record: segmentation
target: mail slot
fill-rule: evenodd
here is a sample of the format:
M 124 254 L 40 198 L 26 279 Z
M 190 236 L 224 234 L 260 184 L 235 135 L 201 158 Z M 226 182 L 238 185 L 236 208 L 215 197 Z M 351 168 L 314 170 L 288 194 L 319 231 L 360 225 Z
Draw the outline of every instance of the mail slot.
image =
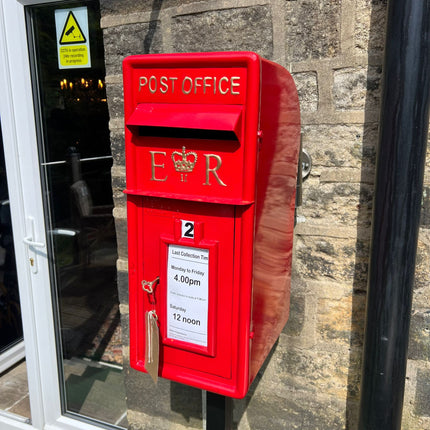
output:
M 292 77 L 284 68 L 251 52 L 227 53 L 158 54 L 126 57 L 123 64 L 124 89 L 129 267 L 130 366 L 138 370 L 228 396 L 243 398 L 288 319 L 297 167 L 299 151 L 300 117 L 297 93 Z

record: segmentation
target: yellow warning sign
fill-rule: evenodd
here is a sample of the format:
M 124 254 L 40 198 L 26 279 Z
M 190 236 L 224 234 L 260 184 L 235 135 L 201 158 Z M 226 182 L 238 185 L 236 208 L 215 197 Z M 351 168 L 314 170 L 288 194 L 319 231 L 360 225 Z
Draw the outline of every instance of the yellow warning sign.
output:
M 59 57 L 60 65 L 64 67 L 79 66 L 88 64 L 88 50 L 86 45 L 75 45 L 73 46 L 69 46 L 61 47 L 59 51 Z
M 83 43 L 87 42 L 85 36 L 79 25 L 79 24 L 72 11 L 69 11 L 59 42 L 61 46 L 62 45 Z
M 88 21 L 88 11 L 86 6 L 82 7 L 55 9 L 55 27 L 57 44 L 58 64 L 59 69 L 86 68 L 91 68 L 90 35 Z

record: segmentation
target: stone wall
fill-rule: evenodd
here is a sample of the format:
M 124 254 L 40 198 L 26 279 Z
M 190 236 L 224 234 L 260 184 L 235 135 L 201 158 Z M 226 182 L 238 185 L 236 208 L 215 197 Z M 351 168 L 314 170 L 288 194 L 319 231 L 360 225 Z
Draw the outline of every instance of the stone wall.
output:
M 286 67 L 293 74 L 301 101 L 303 145 L 313 158 L 313 170 L 303 186 L 303 206 L 298 209 L 298 223 L 295 230 L 294 278 L 292 288 L 290 319 L 262 370 L 244 400 L 234 402 L 234 422 L 239 430 L 298 429 L 356 429 L 357 423 L 372 199 L 386 5 L 384 0 L 219 0 L 204 1 L 182 0 L 100 0 L 106 57 L 108 98 L 112 147 L 115 162 L 112 170 L 119 252 L 118 277 L 123 327 L 128 417 L 131 429 L 161 429 L 202 428 L 202 400 L 201 391 L 164 380 L 155 389 L 147 376 L 128 367 L 128 344 L 127 251 L 125 198 L 121 192 L 125 187 L 121 60 L 129 54 L 237 50 L 251 50 Z M 403 420 L 403 429 L 430 429 L 430 288 L 429 284 L 430 210 L 430 163 L 427 162 L 413 310 Z

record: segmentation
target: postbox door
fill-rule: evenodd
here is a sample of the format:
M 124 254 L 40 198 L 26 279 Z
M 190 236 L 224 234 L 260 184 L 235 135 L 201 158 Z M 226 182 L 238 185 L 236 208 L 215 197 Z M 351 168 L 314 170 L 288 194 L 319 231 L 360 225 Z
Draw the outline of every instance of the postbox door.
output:
M 142 249 L 138 253 L 141 257 L 137 264 L 138 279 L 149 281 L 158 277 L 160 281 L 152 295 L 140 289 L 138 302 L 139 327 L 138 332 L 144 333 L 144 315 L 149 310 L 155 309 L 159 320 L 160 338 L 160 375 L 168 377 L 173 373 L 190 370 L 203 372 L 225 378 L 231 378 L 232 356 L 232 339 L 238 336 L 234 332 L 232 317 L 233 297 L 235 206 L 180 201 L 154 198 L 141 198 L 142 206 L 140 210 L 141 216 L 139 236 L 145 238 L 139 242 Z M 145 347 L 144 336 L 141 335 L 137 353 L 139 360 L 144 361 Z

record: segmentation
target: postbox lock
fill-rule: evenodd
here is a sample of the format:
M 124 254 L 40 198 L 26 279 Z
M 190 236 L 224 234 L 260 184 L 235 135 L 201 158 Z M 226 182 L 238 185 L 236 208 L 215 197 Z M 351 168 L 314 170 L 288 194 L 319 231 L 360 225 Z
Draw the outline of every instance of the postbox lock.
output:
M 146 292 L 150 294 L 151 294 L 154 292 L 154 288 L 153 287 L 157 284 L 158 284 L 160 278 L 158 277 L 157 277 L 152 281 L 147 281 L 143 280 L 141 281 L 142 289 Z

